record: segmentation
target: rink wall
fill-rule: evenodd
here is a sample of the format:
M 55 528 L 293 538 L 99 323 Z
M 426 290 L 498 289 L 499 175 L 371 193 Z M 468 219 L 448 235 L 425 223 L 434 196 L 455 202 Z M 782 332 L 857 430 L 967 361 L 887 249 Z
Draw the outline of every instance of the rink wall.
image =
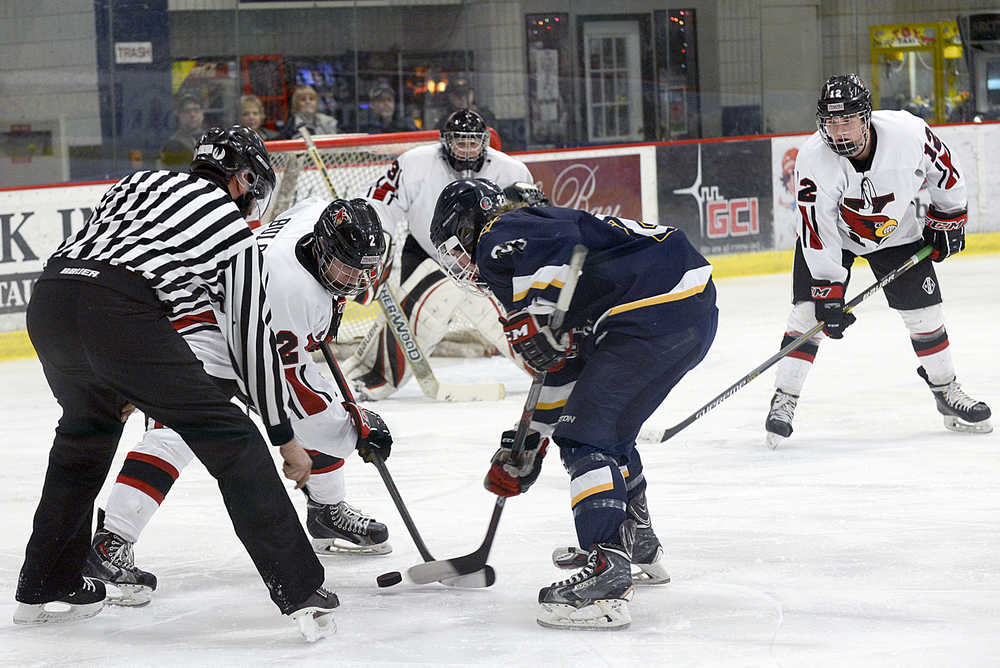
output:
M 809 134 L 731 138 L 517 153 L 555 205 L 678 226 L 713 263 L 715 277 L 789 272 L 798 218 L 794 205 L 794 185 L 791 177 L 797 150 Z M 0 189 L 0 360 L 34 355 L 24 328 L 25 308 L 44 261 L 65 238 L 84 224 L 111 181 Z M 1000 223 L 990 198 L 1000 179 L 1000 123 L 941 125 L 933 130 L 948 145 L 967 180 L 969 200 L 968 253 L 1000 252 Z M 915 201 L 920 216 L 926 210 L 928 201 L 924 190 Z

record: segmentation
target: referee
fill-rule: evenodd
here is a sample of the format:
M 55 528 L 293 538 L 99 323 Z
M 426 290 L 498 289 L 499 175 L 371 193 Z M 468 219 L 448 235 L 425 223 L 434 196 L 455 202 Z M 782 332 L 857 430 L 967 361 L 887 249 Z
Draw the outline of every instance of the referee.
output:
M 259 431 L 213 382 L 169 320 L 206 294 L 225 312 L 221 323 L 241 388 L 258 409 L 271 443 L 280 447 L 286 476 L 303 486 L 312 462 L 295 438 L 286 411 L 285 385 L 270 325 L 270 310 L 262 284 L 260 253 L 246 221 L 266 207 L 276 179 L 265 146 L 249 129 L 235 126 L 211 129 L 199 140 L 190 172 L 140 171 L 122 179 L 107 191 L 86 225 L 62 244 L 49 259 L 33 293 L 27 313 L 27 329 L 49 385 L 62 410 L 17 587 L 15 623 L 61 622 L 93 616 L 103 607 L 104 584 L 81 575 L 90 545 L 94 501 L 107 475 L 132 404 L 150 418 L 177 431 L 217 481 L 232 523 L 282 614 L 328 615 L 337 597 L 323 589 L 324 571 L 309 544 Z M 45 604 L 58 601 L 66 604 L 53 611 Z

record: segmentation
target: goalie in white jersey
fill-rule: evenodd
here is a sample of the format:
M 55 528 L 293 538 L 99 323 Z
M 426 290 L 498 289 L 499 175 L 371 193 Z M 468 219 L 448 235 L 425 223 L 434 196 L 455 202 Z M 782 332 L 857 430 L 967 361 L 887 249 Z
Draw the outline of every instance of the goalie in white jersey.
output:
M 473 110 L 463 109 L 452 113 L 441 133 L 441 144 L 416 147 L 400 155 L 370 189 L 368 195 L 379 211 L 387 231 L 394 234 L 397 224 L 408 224 L 409 233 L 402 250 L 399 301 L 422 350 L 429 355 L 446 334 L 452 321 L 458 318 L 475 326 L 487 347 L 514 359 L 498 320 L 501 313 L 490 298 L 464 291 L 446 278 L 436 260 L 436 250 L 430 239 L 430 225 L 439 194 L 450 183 L 461 178 L 486 178 L 503 188 L 519 182 L 532 184 L 531 174 L 522 162 L 488 146 L 489 131 L 482 117 Z M 385 398 L 397 390 L 412 373 L 402 350 L 381 315 L 354 354 L 344 362 L 343 368 L 361 397 L 372 399 Z
M 872 111 L 871 95 L 857 75 L 833 76 L 823 85 L 817 107 L 817 130 L 799 150 L 795 171 L 796 203 L 801 219 L 793 267 L 793 304 L 782 347 L 823 320 L 825 336 L 838 340 L 856 317 L 843 311 L 845 291 L 854 259 L 864 255 L 878 279 L 890 272 L 928 243 L 934 248 L 931 259 L 937 263 L 964 249 L 967 199 L 964 175 L 948 148 L 921 119 L 905 111 Z M 989 406 L 966 395 L 956 381 L 934 265 L 923 261 L 883 288 L 890 307 L 898 311 L 910 334 L 911 344 L 920 364 L 916 372 L 928 385 L 948 429 L 983 433 L 991 431 Z M 804 383 L 823 337 L 819 334 L 779 362 L 775 391 L 765 426 L 768 444 L 773 448 L 792 433 L 792 418 Z M 918 218 L 915 199 L 924 186 L 931 200 L 925 216 Z
M 390 454 L 391 438 L 380 416 L 353 405 L 344 405 L 334 382 L 321 374 L 310 353 L 335 335 L 346 299 L 371 287 L 377 280 L 386 246 L 378 216 L 364 199 L 327 201 L 311 197 L 276 217 L 272 223 L 258 231 L 255 241 L 262 252 L 267 296 L 272 306 L 271 323 L 291 397 L 289 411 L 295 433 L 313 460 L 307 487 L 307 529 L 316 553 L 346 552 L 381 555 L 390 551 L 387 527 L 346 504 L 343 463 L 354 448 L 366 461 L 371 450 L 377 450 L 384 459 Z M 132 547 L 180 473 L 194 455 L 176 432 L 150 423 L 141 443 L 127 456 L 109 497 L 103 524 L 97 529 L 86 573 L 113 585 L 120 591 L 109 599 L 121 605 L 147 604 L 156 585 L 156 576 L 135 567 Z M 234 374 L 216 313 L 207 302 L 173 323 L 208 372 L 231 395 L 236 394 Z

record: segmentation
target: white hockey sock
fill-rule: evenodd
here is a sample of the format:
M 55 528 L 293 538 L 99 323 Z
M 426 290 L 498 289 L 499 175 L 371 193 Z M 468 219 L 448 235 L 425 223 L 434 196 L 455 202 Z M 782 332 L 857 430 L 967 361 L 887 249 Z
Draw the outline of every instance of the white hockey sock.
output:
M 118 482 L 113 485 L 105 511 L 104 528 L 120 536 L 129 542 L 135 543 L 153 515 L 159 507 L 159 503 L 147 494 L 131 486 Z
M 310 499 L 318 503 L 326 505 L 334 505 L 344 500 L 346 496 L 346 485 L 343 466 L 332 471 L 324 473 L 310 475 L 307 485 Z
M 944 320 L 942 306 L 938 305 L 912 310 L 898 311 L 910 333 L 911 343 L 918 360 L 924 368 L 931 383 L 938 385 L 947 384 L 955 378 L 955 370 Z

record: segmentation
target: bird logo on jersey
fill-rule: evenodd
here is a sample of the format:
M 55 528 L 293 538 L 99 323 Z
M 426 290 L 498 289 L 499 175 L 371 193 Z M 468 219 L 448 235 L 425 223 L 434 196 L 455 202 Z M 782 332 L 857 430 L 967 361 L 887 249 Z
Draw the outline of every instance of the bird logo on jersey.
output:
M 864 177 L 861 184 L 862 198 L 845 197 L 839 207 L 841 218 L 848 227 L 851 238 L 858 243 L 862 243 L 862 239 L 879 244 L 898 228 L 898 221 L 886 215 L 879 214 L 887 205 L 895 199 L 894 193 L 889 193 L 885 195 L 878 195 L 870 179 Z M 872 213 L 862 213 L 868 211 Z

